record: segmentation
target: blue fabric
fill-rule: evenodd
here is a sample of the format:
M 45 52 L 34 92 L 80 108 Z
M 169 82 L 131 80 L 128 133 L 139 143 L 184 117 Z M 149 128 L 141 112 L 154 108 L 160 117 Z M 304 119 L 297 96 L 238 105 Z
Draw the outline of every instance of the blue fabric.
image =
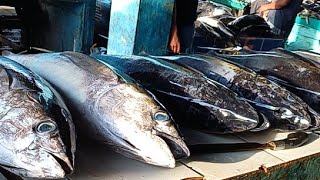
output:
M 300 9 L 301 3 L 302 5 L 302 0 L 291 0 L 290 4 L 287 6 L 279 10 L 270 10 L 268 14 L 268 22 L 272 24 L 274 27 L 274 32 L 276 32 L 280 30 L 282 34 L 287 33 L 290 31 L 294 23 L 296 16 Z
M 194 34 L 194 25 L 192 24 L 190 25 L 178 25 L 178 34 L 180 42 L 181 50 L 180 48 L 181 53 L 191 53 L 192 51 L 192 45 Z

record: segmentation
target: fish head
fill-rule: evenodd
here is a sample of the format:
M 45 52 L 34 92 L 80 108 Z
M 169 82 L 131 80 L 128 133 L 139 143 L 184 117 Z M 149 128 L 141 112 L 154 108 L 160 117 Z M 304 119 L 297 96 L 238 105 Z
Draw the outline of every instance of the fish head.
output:
M 176 130 L 179 130 L 172 117 L 162 106 L 156 105 L 158 106 L 153 106 L 151 118 L 150 120 L 155 121 L 154 126 L 153 128 L 158 136 L 159 136 L 166 142 L 174 156 L 175 159 L 178 160 L 186 158 L 190 156 L 190 153 L 185 143 L 181 137 L 180 134 L 182 134 Z
M 151 164 L 159 166 L 172 168 L 175 167 L 175 158 L 184 158 L 189 156 L 189 150 L 177 131 L 170 114 L 158 103 L 156 101 L 152 95 L 134 84 L 124 83 L 111 90 L 118 93 L 107 92 L 100 100 L 99 108 L 103 108 L 102 111 L 106 112 L 106 108 L 110 107 L 110 103 L 114 103 L 113 114 L 116 121 L 109 125 L 113 127 L 112 132 L 115 137 L 116 144 L 113 143 L 113 148 L 118 152 L 130 158 Z M 122 106 L 116 106 L 120 104 Z
M 311 125 L 311 119 L 308 113 L 303 109 L 296 109 L 300 106 L 296 106 L 294 107 L 281 107 L 274 110 L 274 113 L 273 113 L 276 118 L 277 119 L 281 120 L 279 127 L 282 128 L 290 130 L 304 130 L 310 127 Z
M 47 110 L 46 110 L 36 102 L 26 102 L 20 101 L 20 104 L 24 104 L 26 106 L 9 111 L 2 120 L 1 127 L 2 131 L 0 141 L 2 141 L 0 147 L 1 152 L 5 154 L 6 160 L 5 158 L 1 164 L 4 168 L 20 176 L 34 178 L 62 178 L 73 172 L 73 157 L 75 146 L 75 139 L 70 139 L 71 138 L 75 138 L 74 131 L 66 121 L 63 110 L 57 113 L 54 117 L 48 114 Z M 68 136 L 62 133 L 69 132 L 73 133 Z M 64 141 L 69 138 L 68 146 Z M 62 119 L 57 119 L 58 115 Z M 13 122 L 12 119 L 19 120 Z
M 287 92 L 284 96 L 281 101 L 277 101 L 278 105 L 278 107 L 272 107 L 273 111 L 273 115 L 280 121 L 276 122 L 277 125 L 279 122 L 279 127 L 283 126 L 282 127 L 283 129 L 294 130 L 304 130 L 312 126 L 312 110 L 304 101 L 294 94 L 289 92 Z
M 217 108 L 214 114 L 215 118 L 221 123 L 219 125 L 220 129 L 224 129 L 224 133 L 230 133 L 241 132 L 255 128 L 256 128 L 259 123 L 259 119 L 258 115 L 250 105 L 249 107 L 247 103 L 241 106 L 247 106 L 247 109 L 246 109 L 242 107 L 244 109 L 241 111 L 241 110 L 240 104 L 238 107 L 240 107 L 239 109 L 235 108 L 231 108 L 227 109 L 223 108 Z M 236 113 L 238 112 L 246 112 L 247 113 Z
M 0 126 L 0 166 L 13 173 L 23 177 L 38 178 L 63 178 L 68 174 L 73 172 L 74 163 L 75 141 L 75 130 L 72 122 L 70 113 L 57 92 L 44 80 L 30 71 L 19 65 L 6 59 L 2 59 L 0 66 L 6 67 L 0 71 L 0 81 L 1 85 L 0 90 L 1 94 L 0 103 Z

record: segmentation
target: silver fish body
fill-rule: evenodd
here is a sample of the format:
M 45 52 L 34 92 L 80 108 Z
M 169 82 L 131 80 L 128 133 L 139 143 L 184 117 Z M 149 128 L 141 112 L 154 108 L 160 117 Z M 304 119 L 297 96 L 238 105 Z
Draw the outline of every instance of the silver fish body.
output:
M 65 52 L 61 53 L 54 53 L 30 55 L 9 55 L 8 57 L 28 67 L 46 79 L 63 95 L 72 113 L 77 119 L 76 124 L 79 129 L 79 134 L 102 142 L 108 145 L 117 152 L 131 158 L 154 165 L 162 166 L 171 168 L 175 166 L 175 161 L 174 156 L 177 158 L 184 158 L 189 156 L 189 151 L 182 139 L 175 128 L 170 115 L 152 97 L 152 96 L 134 84 L 126 82 L 111 70 L 91 57 L 79 53 L 71 52 Z
M 310 126 L 314 127 L 319 126 L 320 123 L 318 114 L 313 111 L 305 102 L 289 91 L 264 77 L 259 75 L 253 71 L 250 70 L 225 61 L 217 57 L 213 57 L 202 55 L 193 55 L 195 56 L 190 56 L 158 57 L 168 61 L 173 62 L 200 72 L 205 76 L 226 86 L 236 93 L 250 102 L 251 104 L 268 118 L 273 128 L 285 130 L 301 130 L 309 128 Z
M 271 30 L 270 27 L 265 20 L 261 17 L 257 15 L 251 14 L 247 15 L 245 15 L 241 16 L 234 20 L 228 23 L 227 26 L 230 29 L 239 37 L 263 37 L 267 38 L 268 37 L 272 37 L 272 33 L 269 31 Z
M 58 93 L 46 82 L 41 78 L 23 66 L 13 61 L 0 56 L 0 138 L 0 167 L 18 176 L 34 178 L 63 178 L 68 174 L 72 174 L 74 167 L 74 155 L 76 148 L 76 140 L 75 130 L 70 113 Z
M 92 54 L 93 57 L 120 71 L 128 75 L 138 83 L 142 85 L 154 94 L 165 106 L 170 112 L 179 125 L 212 133 L 232 133 L 246 131 L 257 127 L 259 120 L 257 113 L 248 103 L 242 100 L 234 93 L 220 84 L 203 77 L 198 74 L 176 65 L 168 63 L 162 60 L 143 56 L 108 56 L 97 54 Z

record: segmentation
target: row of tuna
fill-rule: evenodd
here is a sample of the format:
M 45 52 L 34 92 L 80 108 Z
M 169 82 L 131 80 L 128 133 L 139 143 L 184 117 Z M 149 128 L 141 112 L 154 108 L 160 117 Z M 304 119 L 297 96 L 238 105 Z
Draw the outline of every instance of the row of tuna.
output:
M 20 55 L 5 53 L 0 59 L 0 117 L 1 130 L 0 149 L 0 171 L 7 177 L 16 175 L 24 177 L 47 178 L 61 178 L 73 172 L 76 146 L 76 129 L 78 136 L 95 140 L 107 145 L 124 156 L 154 165 L 173 168 L 176 160 L 186 158 L 191 154 L 178 127 L 181 126 L 211 133 L 234 133 L 246 131 L 256 132 L 272 128 L 283 130 L 299 130 L 312 131 L 320 127 L 319 110 L 318 63 L 310 60 L 310 55 L 306 57 L 280 50 L 262 54 L 255 52 L 242 50 L 236 55 L 221 54 L 214 52 L 205 55 L 171 56 L 156 57 L 150 56 L 109 56 L 101 54 L 94 54 L 90 57 L 79 53 L 72 52 Z

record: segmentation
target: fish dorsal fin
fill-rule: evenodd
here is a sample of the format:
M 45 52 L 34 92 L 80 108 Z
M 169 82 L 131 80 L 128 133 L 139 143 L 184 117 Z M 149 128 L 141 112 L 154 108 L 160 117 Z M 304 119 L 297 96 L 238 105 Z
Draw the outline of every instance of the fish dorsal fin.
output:
M 165 66 L 166 68 L 170 68 L 172 70 L 178 71 L 178 72 L 197 77 L 201 76 L 201 75 L 194 71 L 193 71 L 189 68 L 174 61 L 174 58 L 173 59 L 168 56 L 152 56 L 148 55 L 150 56 L 144 56 L 152 60 L 157 62 L 162 65 L 160 66 Z M 176 56 L 172 56 L 170 57 L 175 57 Z M 177 56 L 178 58 L 180 57 L 178 56 Z
M 110 69 L 117 75 L 121 78 L 118 79 L 120 79 L 127 83 L 134 83 L 132 84 L 136 83 L 135 80 L 134 80 L 128 75 L 122 72 L 116 68 L 105 62 L 99 59 L 99 54 L 92 54 L 91 53 L 92 57 L 96 58 L 96 60 L 100 62 L 106 66 Z
M 39 91 L 41 88 L 37 86 L 35 75 L 34 73 L 25 67 L 20 64 L 9 59 L 4 57 L 0 57 L 0 66 L 4 68 L 8 75 L 9 79 L 9 84 L 11 89 L 27 89 L 35 91 Z
M 108 67 L 107 69 L 105 65 L 100 62 L 96 60 L 94 56 L 90 56 L 75 52 L 71 52 L 67 51 L 58 54 L 64 57 L 69 59 L 68 60 L 74 63 L 75 65 L 88 72 L 95 75 L 96 76 L 105 78 L 110 80 L 114 80 L 118 79 L 118 76 L 110 69 Z

